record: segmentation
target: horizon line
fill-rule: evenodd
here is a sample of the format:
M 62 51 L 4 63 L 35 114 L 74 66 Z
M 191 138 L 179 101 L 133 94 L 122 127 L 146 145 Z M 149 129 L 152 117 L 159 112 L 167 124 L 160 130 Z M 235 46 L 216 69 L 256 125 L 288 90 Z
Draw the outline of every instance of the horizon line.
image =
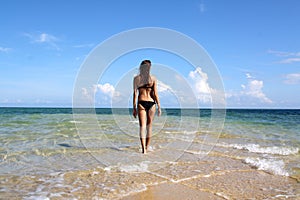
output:
M 286 110 L 290 109 L 295 110 L 300 110 L 300 108 L 294 107 L 229 107 L 221 108 L 215 107 L 217 108 L 207 107 L 197 107 L 199 108 L 191 107 L 166 107 L 161 109 L 222 109 L 226 110 L 231 109 L 238 109 L 251 110 L 249 109 L 257 110 L 261 109 L 268 110 Z M 79 107 L 61 106 L 0 106 L 0 109 L 5 108 L 31 108 L 44 109 L 42 108 L 55 109 L 59 108 L 66 109 L 133 109 L 130 107 Z

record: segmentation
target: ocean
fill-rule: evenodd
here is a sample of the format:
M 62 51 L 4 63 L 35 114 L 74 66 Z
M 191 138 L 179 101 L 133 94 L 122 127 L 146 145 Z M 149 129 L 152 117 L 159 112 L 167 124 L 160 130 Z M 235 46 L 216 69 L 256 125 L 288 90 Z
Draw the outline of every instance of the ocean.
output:
M 164 109 L 161 117 L 156 116 L 153 125 L 153 134 L 151 142 L 152 151 L 145 155 L 141 153 L 138 129 L 138 120 L 132 117 L 130 109 L 111 109 L 107 108 L 87 109 L 57 108 L 0 108 L 0 199 L 121 199 L 146 190 L 151 186 L 166 183 L 182 184 L 196 190 L 208 192 L 221 199 L 300 199 L 300 110 L 294 109 L 232 109 L 222 110 L 200 109 Z

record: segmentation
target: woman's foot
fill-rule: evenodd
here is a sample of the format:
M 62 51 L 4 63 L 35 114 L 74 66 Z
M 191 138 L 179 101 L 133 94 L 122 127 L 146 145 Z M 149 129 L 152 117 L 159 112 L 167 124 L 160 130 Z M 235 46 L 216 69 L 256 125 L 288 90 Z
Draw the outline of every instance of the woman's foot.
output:
M 152 147 L 150 146 L 145 148 L 147 149 L 146 150 L 149 152 L 153 152 L 154 151 Z
M 146 149 L 140 148 L 139 147 L 139 152 L 143 154 L 146 154 L 147 153 Z
M 145 148 L 142 152 L 143 154 L 147 154 L 147 150 Z

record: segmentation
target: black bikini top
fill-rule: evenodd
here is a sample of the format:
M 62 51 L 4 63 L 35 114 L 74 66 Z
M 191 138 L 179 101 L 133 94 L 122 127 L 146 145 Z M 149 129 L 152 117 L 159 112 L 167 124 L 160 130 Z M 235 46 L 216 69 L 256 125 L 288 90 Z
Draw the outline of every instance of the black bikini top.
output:
M 147 88 L 145 89 L 149 88 L 153 89 L 154 84 L 153 83 L 151 87 L 149 84 L 144 84 L 146 85 L 143 85 L 139 87 L 138 88 L 138 89 L 143 88 Z

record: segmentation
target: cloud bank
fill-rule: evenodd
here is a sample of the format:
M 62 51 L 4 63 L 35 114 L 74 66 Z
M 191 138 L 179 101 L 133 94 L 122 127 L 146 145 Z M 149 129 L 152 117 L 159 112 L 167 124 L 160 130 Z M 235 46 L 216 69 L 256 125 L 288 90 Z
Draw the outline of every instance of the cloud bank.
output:
M 219 91 L 211 87 L 209 83 L 209 76 L 199 67 L 194 70 L 189 72 L 187 79 L 191 88 L 190 92 L 186 91 L 177 91 L 182 88 L 175 86 L 169 85 L 161 81 L 158 81 L 158 90 L 162 105 L 166 102 L 168 106 L 179 106 L 178 101 L 187 105 L 191 96 L 195 95 L 196 99 L 199 103 L 200 107 L 205 106 L 214 108 L 216 106 L 220 105 L 225 106 L 225 100 L 229 106 L 240 107 L 258 107 L 272 105 L 273 101 L 264 93 L 264 82 L 255 78 L 249 73 L 245 74 L 246 83 L 241 85 L 240 90 L 236 91 L 226 92 L 226 100 L 224 97 L 224 92 Z M 94 85 L 89 88 L 82 88 L 82 95 L 96 106 L 112 106 L 112 98 L 119 98 L 122 102 L 127 101 L 132 99 L 127 90 L 127 94 L 121 94 L 121 92 L 116 91 L 115 87 L 109 83 L 105 83 L 103 84 L 98 84 Z M 300 74 L 292 74 L 288 76 L 286 81 L 291 84 L 300 82 Z M 191 91 L 195 94 L 190 94 Z
M 269 98 L 267 96 L 263 91 L 264 83 L 262 80 L 258 80 L 249 73 L 245 74 L 247 80 L 247 84 L 241 84 L 241 89 L 240 91 L 232 92 L 228 92 L 226 93 L 227 101 L 230 106 L 238 106 L 249 107 L 256 106 L 269 105 L 273 103 L 273 101 Z

